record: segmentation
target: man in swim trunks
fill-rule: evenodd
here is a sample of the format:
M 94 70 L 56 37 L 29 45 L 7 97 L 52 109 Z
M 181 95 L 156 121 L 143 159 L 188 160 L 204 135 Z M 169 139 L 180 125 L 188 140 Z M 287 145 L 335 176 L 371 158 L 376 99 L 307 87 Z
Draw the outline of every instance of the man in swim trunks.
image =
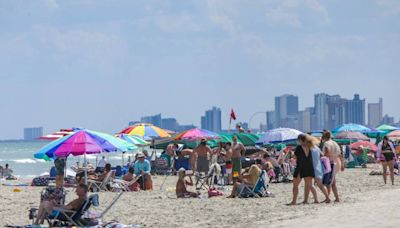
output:
M 340 146 L 334 141 L 332 140 L 332 136 L 330 131 L 325 131 L 322 136 L 321 140 L 323 141 L 323 148 L 322 152 L 325 156 L 329 157 L 330 161 L 333 166 L 332 170 L 333 170 L 332 182 L 327 187 L 328 191 L 328 195 L 330 195 L 330 192 L 333 191 L 335 198 L 335 202 L 339 202 L 339 196 L 336 183 L 336 176 L 340 171 L 344 171 L 344 167 L 343 156 L 341 152 Z
M 227 142 L 225 145 L 226 155 L 225 154 L 224 158 L 226 165 L 226 172 L 228 176 L 228 183 L 231 184 L 232 182 L 232 170 L 233 166 L 232 161 L 232 146 L 231 142 Z
M 193 153 L 195 157 L 196 161 L 196 169 L 193 170 L 196 170 L 198 172 L 202 172 L 208 174 L 209 168 L 209 160 L 211 157 L 212 152 L 211 148 L 207 145 L 207 139 L 203 138 L 201 141 L 199 146 L 193 150 Z
M 234 179 L 240 176 L 241 176 L 241 172 L 242 166 L 241 161 L 241 157 L 243 157 L 245 153 L 245 149 L 243 145 L 244 144 L 238 143 L 238 140 L 236 135 L 235 135 L 232 140 L 233 140 L 232 151 L 232 162 L 233 166 L 232 170 Z

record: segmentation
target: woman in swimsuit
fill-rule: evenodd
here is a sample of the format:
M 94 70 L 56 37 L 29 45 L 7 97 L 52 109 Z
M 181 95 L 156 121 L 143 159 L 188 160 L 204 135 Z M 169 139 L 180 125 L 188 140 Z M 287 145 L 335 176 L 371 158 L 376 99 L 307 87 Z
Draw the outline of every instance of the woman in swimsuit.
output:
M 377 159 L 380 159 L 381 155 L 383 155 L 384 159 L 382 159 L 383 175 L 384 183 L 386 186 L 387 180 L 387 175 L 386 177 L 387 169 L 388 167 L 389 169 L 392 185 L 394 185 L 394 165 L 396 158 L 396 156 L 393 144 L 390 142 L 387 136 L 384 136 L 383 140 L 378 146 Z
M 177 198 L 195 198 L 199 196 L 199 194 L 194 192 L 191 192 L 187 190 L 187 186 L 193 186 L 193 182 L 191 176 L 189 176 L 189 181 L 185 180 L 186 174 L 185 175 L 186 171 L 184 168 L 182 168 L 178 170 L 178 173 L 179 177 L 176 186 L 176 192 Z
M 296 166 L 294 174 L 293 185 L 293 197 L 292 202 L 287 205 L 297 205 L 297 198 L 301 181 L 304 177 L 305 182 L 304 197 L 303 205 L 304 204 L 308 203 L 308 198 L 309 194 L 313 187 L 312 185 L 312 181 L 314 178 L 314 171 L 312 155 L 310 149 L 307 145 L 306 140 L 306 135 L 302 134 L 298 136 L 298 144 L 299 144 L 296 148 L 295 152 L 296 162 Z

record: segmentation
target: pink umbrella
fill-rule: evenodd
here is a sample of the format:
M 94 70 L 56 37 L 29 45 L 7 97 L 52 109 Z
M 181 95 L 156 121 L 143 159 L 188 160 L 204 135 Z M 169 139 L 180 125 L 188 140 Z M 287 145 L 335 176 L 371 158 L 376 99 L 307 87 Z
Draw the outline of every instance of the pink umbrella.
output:
M 196 128 L 194 128 L 183 132 L 179 134 L 175 137 L 175 140 L 194 141 L 204 138 L 209 139 L 214 139 L 219 138 L 219 135 L 216 133 L 207 130 Z
M 374 143 L 367 141 L 360 141 L 356 142 L 350 145 L 351 149 L 356 150 L 361 147 L 365 148 L 369 148 L 371 152 L 376 152 L 378 148 L 377 147 Z
M 369 138 L 365 135 L 359 132 L 351 131 L 344 131 L 339 133 L 334 137 L 337 139 L 342 139 L 359 140 L 369 140 Z
M 400 130 L 396 130 L 394 131 L 393 131 L 388 134 L 387 133 L 387 137 L 388 137 L 393 140 L 400 140 Z
M 48 135 L 43 136 L 38 139 L 47 140 L 56 140 L 68 135 L 72 134 L 73 132 L 73 130 L 71 129 L 60 129 L 60 131 L 55 132 Z

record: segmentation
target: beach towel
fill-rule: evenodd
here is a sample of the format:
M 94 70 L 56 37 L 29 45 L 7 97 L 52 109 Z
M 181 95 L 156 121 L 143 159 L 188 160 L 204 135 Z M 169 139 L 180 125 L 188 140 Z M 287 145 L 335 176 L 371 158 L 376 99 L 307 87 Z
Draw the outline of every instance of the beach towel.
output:
M 320 180 L 324 179 L 323 178 L 323 172 L 322 165 L 320 157 L 321 157 L 321 152 L 319 148 L 317 147 L 313 148 L 312 147 L 311 151 L 313 163 L 314 173 L 314 177 Z
M 331 172 L 331 170 L 330 161 L 328 157 L 324 156 L 323 155 L 320 159 L 322 163 L 324 170 L 323 174 L 324 173 L 325 174 Z
M 334 165 L 332 162 L 329 167 L 328 165 L 327 168 L 330 167 L 331 169 L 331 171 L 327 173 L 326 172 L 323 176 L 323 185 L 327 186 L 331 185 L 334 177 Z M 325 166 L 324 169 L 326 169 Z

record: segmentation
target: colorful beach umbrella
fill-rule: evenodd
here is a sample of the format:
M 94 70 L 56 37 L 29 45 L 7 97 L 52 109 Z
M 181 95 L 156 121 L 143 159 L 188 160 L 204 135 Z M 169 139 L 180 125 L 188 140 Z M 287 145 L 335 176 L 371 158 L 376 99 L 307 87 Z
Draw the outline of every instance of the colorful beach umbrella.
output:
M 129 127 L 121 131 L 120 134 L 136 135 L 141 137 L 145 139 L 146 140 L 150 140 L 153 138 L 164 138 L 171 137 L 171 135 L 169 134 L 164 130 L 151 124 L 141 123 L 140 124 L 136 124 Z
M 175 137 L 175 140 L 180 141 L 195 141 L 205 138 L 209 140 L 220 138 L 218 134 L 204 129 L 196 128 L 194 128 L 183 132 L 179 134 Z
M 368 148 L 371 151 L 376 152 L 378 148 L 377 147 L 374 143 L 367 141 L 357 141 L 359 142 L 352 143 L 350 146 L 350 147 L 352 150 L 356 150 L 361 147 L 363 147 L 364 149 Z
M 257 144 L 267 145 L 270 144 L 283 143 L 297 140 L 297 138 L 300 134 L 304 134 L 303 133 L 295 129 L 287 128 L 276 128 L 278 129 L 274 129 L 270 130 L 263 134 L 257 142 Z
M 389 125 L 384 124 L 382 125 L 381 125 L 378 127 L 376 129 L 387 133 L 395 130 L 400 130 L 400 128 Z
M 388 134 L 387 133 L 387 137 L 388 137 L 392 140 L 400 140 L 400 130 L 395 130 L 393 131 Z
M 76 156 L 90 154 L 95 154 L 105 152 L 127 151 L 136 149 L 138 148 L 134 145 L 125 141 L 108 134 L 84 129 L 85 130 L 79 130 L 70 135 L 64 137 L 50 143 L 45 146 L 36 153 L 34 155 L 35 158 L 47 160 L 51 158 L 62 157 L 66 157 L 70 155 Z
M 335 139 L 341 139 L 358 140 L 369 140 L 369 138 L 365 135 L 359 132 L 353 131 L 344 131 L 337 134 L 336 133 Z
M 145 141 L 142 137 L 134 135 L 120 134 L 118 134 L 117 137 L 122 139 L 137 146 L 146 146 L 150 144 L 149 142 Z

